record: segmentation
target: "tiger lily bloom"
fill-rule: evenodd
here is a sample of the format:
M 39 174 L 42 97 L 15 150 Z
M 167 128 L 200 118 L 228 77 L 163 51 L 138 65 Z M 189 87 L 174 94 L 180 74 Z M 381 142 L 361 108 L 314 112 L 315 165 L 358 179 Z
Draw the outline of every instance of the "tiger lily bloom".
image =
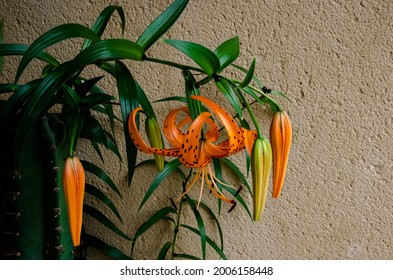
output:
M 188 168 L 196 168 L 196 174 L 192 181 L 186 189 L 182 196 L 185 195 L 201 178 L 201 185 L 198 203 L 199 204 L 205 184 L 215 196 L 222 200 L 231 204 L 235 205 L 235 201 L 224 196 L 217 186 L 217 182 L 226 185 L 215 176 L 210 164 L 213 158 L 225 158 L 246 148 L 249 154 L 251 154 L 252 147 L 257 135 L 256 131 L 239 128 L 234 119 L 221 107 L 208 98 L 201 96 L 192 96 L 192 98 L 201 102 L 214 113 L 226 130 L 228 138 L 219 144 L 215 144 L 218 140 L 220 136 L 218 125 L 213 121 L 211 112 L 203 112 L 193 121 L 187 107 L 182 107 L 172 110 L 165 119 L 163 125 L 163 133 L 172 147 L 168 149 L 162 149 L 150 147 L 146 145 L 139 132 L 136 125 L 136 114 L 143 109 L 137 108 L 131 112 L 128 121 L 128 125 L 130 136 L 136 147 L 143 152 L 149 154 L 177 157 L 184 166 Z M 184 116 L 178 123 L 177 118 L 181 112 Z M 206 126 L 206 131 L 202 130 Z
M 82 226 L 83 202 L 84 198 L 85 184 L 85 173 L 82 165 L 80 161 L 77 157 L 68 157 L 65 162 L 63 173 L 63 184 L 66 201 L 69 222 L 72 240 L 74 246 L 80 246 L 80 238 Z
M 286 172 L 287 165 L 289 154 L 292 138 L 292 129 L 290 119 L 285 111 L 277 111 L 275 114 L 271 123 L 270 132 L 270 138 L 272 147 L 273 155 L 273 197 L 277 199 L 280 195 L 282 187 L 284 183 Z

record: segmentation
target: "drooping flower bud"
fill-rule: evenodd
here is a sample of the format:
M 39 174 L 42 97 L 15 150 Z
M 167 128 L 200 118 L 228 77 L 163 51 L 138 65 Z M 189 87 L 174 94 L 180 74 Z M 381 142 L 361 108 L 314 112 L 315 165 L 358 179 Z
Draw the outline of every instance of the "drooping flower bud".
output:
M 289 154 L 292 138 L 292 129 L 290 119 L 285 111 L 277 111 L 274 116 L 271 124 L 270 131 L 270 139 L 272 147 L 273 157 L 273 197 L 277 199 L 280 195 L 282 187 L 284 183 L 286 173 L 287 165 Z
M 66 200 L 69 223 L 70 227 L 71 235 L 74 246 L 80 246 L 80 238 L 82 226 L 83 204 L 85 188 L 85 173 L 82 165 L 80 161 L 77 157 L 68 157 L 65 162 L 63 173 L 63 184 L 65 195 Z
M 159 125 L 158 124 L 157 119 L 154 117 L 148 117 L 145 123 L 145 127 L 148 139 L 151 147 L 154 148 L 159 149 L 163 149 L 163 141 Z M 155 154 L 154 156 L 156 165 L 158 170 L 158 171 L 162 171 L 164 167 L 164 156 Z
M 272 162 L 272 152 L 271 147 L 267 139 L 263 138 L 257 138 L 253 146 L 251 158 L 251 165 L 253 185 L 253 204 L 254 208 L 253 213 L 253 218 L 256 222 L 259 220 L 263 211 L 265 205 L 268 188 Z

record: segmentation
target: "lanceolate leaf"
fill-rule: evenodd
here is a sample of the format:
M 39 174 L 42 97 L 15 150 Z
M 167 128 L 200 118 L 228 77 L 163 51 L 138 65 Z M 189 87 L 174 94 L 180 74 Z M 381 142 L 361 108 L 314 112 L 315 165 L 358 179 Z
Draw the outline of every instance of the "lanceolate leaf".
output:
M 86 246 L 92 246 L 101 251 L 107 255 L 115 259 L 122 260 L 127 260 L 131 259 L 130 257 L 126 255 L 116 248 L 112 246 L 107 244 L 98 238 L 89 234 L 84 234 L 83 239 L 86 244 Z
M 168 251 L 171 247 L 172 246 L 172 242 L 167 242 L 167 244 L 166 242 L 160 251 L 158 257 L 157 255 L 157 260 L 164 260 L 166 256 Z
M 231 105 L 236 111 L 240 119 L 244 118 L 243 117 L 242 108 L 241 108 L 239 100 L 237 96 L 236 90 L 226 79 L 222 78 L 220 79 L 215 81 L 217 86 L 221 91 L 230 103 Z
M 159 39 L 175 22 L 181 14 L 188 3 L 188 0 L 175 0 L 172 4 L 153 21 L 145 30 L 138 39 L 137 42 L 145 51 Z
M 254 75 L 253 74 L 252 78 L 261 89 L 263 87 L 263 83 Z M 241 66 L 234 64 L 231 65 L 238 69 L 247 74 L 249 73 L 249 70 L 248 70 Z
M 251 65 L 249 70 L 248 71 L 246 76 L 242 82 L 239 86 L 239 87 L 243 88 L 247 86 L 248 86 L 248 85 L 251 81 L 254 75 L 255 65 L 256 61 L 255 58 L 254 58 Z
M 0 111 L 0 127 L 5 124 L 9 122 L 10 119 L 14 117 L 16 113 L 24 103 L 28 97 L 31 92 L 42 82 L 42 79 L 38 79 L 29 82 L 18 88 L 9 98 L 2 107 Z
M 182 165 L 182 163 L 177 158 L 172 161 L 165 165 L 165 166 L 162 172 L 158 173 L 146 193 L 139 207 L 139 211 L 141 209 L 144 204 L 157 188 L 160 185 L 164 179 L 174 172 L 178 167 Z
M 224 250 L 223 239 L 223 234 L 222 229 L 221 227 L 218 219 L 212 210 L 205 204 L 201 202 L 200 202 L 199 206 L 207 212 L 210 216 L 216 223 L 219 232 L 220 242 L 220 246 L 221 250 Z M 194 202 L 195 203 L 196 203 L 195 199 Z
M 219 247 L 210 237 L 206 236 L 206 242 L 219 254 L 222 259 L 226 260 L 228 259 L 224 253 Z M 182 224 L 179 226 L 186 228 L 191 231 L 199 235 L 200 234 L 199 230 L 190 226 L 183 224 Z
M 177 101 L 185 103 L 187 102 L 186 98 L 183 96 L 171 96 L 169 97 L 153 101 L 154 102 L 162 102 L 173 101 Z
M 117 209 L 110 198 L 106 195 L 100 190 L 96 187 L 92 185 L 88 184 L 87 183 L 85 189 L 86 193 L 87 193 L 93 196 L 105 204 L 115 215 L 119 220 L 121 222 L 123 222 L 121 217 Z
M 130 185 L 134 173 L 136 161 L 137 153 L 137 149 L 131 139 L 129 135 L 127 122 L 130 112 L 135 109 L 139 105 L 136 84 L 131 74 L 126 66 L 120 61 L 116 61 L 115 66 L 117 85 L 120 103 L 122 119 L 124 135 L 125 139 L 127 156 L 128 174 L 128 184 Z
M 124 238 L 130 241 L 131 241 L 131 238 L 129 237 L 115 225 L 112 221 L 99 211 L 93 207 L 88 205 L 84 204 L 83 208 L 83 212 L 89 215 L 94 218 L 99 222 L 115 233 Z
M 21 87 L 21 85 L 12 83 L 3 83 L 5 84 L 0 84 L 0 94 L 4 93 L 8 93 L 13 92 L 17 90 Z
M 110 186 L 112 190 L 114 190 L 121 198 L 122 196 L 115 184 L 105 171 L 102 170 L 102 169 L 91 163 L 83 160 L 81 160 L 81 162 L 85 170 L 93 174 L 99 178 L 103 181 L 109 186 Z
M 15 81 L 16 83 L 19 79 L 19 78 L 26 67 L 35 56 L 50 46 L 51 46 L 65 40 L 79 37 L 84 38 L 88 38 L 94 42 L 98 42 L 100 40 L 99 36 L 92 31 L 88 28 L 82 25 L 78 24 L 65 24 L 56 27 L 50 30 L 42 35 L 32 43 L 26 52 L 21 61 L 17 70 Z
M 5 56 L 23 56 L 26 52 L 28 50 L 29 46 L 21 44 L 0 44 L 0 57 Z M 35 54 L 35 58 L 37 58 L 50 64 L 50 65 L 57 66 L 59 65 L 59 62 L 54 57 L 47 53 L 43 51 L 40 52 Z
M 112 6 L 107 6 L 100 14 L 93 26 L 92 25 L 91 30 L 97 34 L 100 38 L 103 33 L 112 15 L 115 11 L 117 11 L 121 19 L 121 26 L 122 32 L 124 35 L 125 23 L 125 18 L 123 8 L 119 6 L 115 6 L 111 5 Z M 82 50 L 91 45 L 92 41 L 88 39 L 86 39 L 83 43 Z
M 216 158 L 213 158 L 213 163 L 215 175 L 220 181 L 224 180 L 222 178 L 222 170 L 221 166 L 220 159 Z M 221 212 L 221 207 L 222 201 L 221 199 L 217 199 L 218 201 L 218 212 L 219 216 Z M 216 184 L 220 191 L 222 191 L 222 187 L 221 183 L 217 181 Z
M 176 210 L 171 207 L 165 207 L 159 210 L 154 214 L 144 223 L 141 226 L 134 235 L 133 240 L 136 241 L 136 239 L 144 233 L 155 224 L 160 220 L 164 218 L 167 215 L 171 213 L 176 213 Z
M 50 73 L 42 82 L 35 92 L 31 95 L 25 110 L 23 112 L 21 118 L 18 135 L 16 141 L 17 150 L 21 150 L 24 144 L 24 141 L 32 126 L 36 121 L 39 115 L 53 105 L 55 100 L 55 94 L 63 84 L 65 82 L 69 79 L 78 71 L 82 69 L 87 65 L 107 60 L 111 60 L 125 58 L 138 60 L 142 60 L 143 51 L 138 45 L 130 41 L 122 39 L 111 39 L 101 41 L 90 46 L 76 56 L 74 60 L 65 63 L 59 66 Z
M 219 46 L 217 48 L 214 52 L 218 58 L 220 62 L 220 66 L 219 71 L 221 71 L 237 59 L 240 53 L 240 48 L 239 39 L 237 36 L 233 38 L 226 41 Z
M 196 95 L 200 95 L 199 89 L 196 86 L 196 82 L 192 74 L 189 70 L 185 70 L 183 71 L 183 75 L 185 82 L 185 87 L 187 106 L 188 106 L 191 117 L 194 120 L 199 116 L 201 112 L 201 106 L 200 101 L 195 100 L 191 98 L 191 96 Z
M 199 212 L 196 208 L 196 206 L 193 200 L 187 195 L 185 196 L 194 214 L 198 225 L 199 231 L 199 235 L 201 238 L 202 255 L 202 259 L 205 260 L 206 258 L 206 232 L 204 224 L 202 217 Z
M 200 66 L 209 77 L 218 72 L 220 67 L 220 62 L 216 55 L 211 51 L 205 47 L 196 43 L 192 42 L 176 40 L 163 40 L 168 44 L 176 48 L 185 54 Z
M 195 256 L 187 254 L 175 254 L 176 259 L 177 258 L 184 259 L 196 260 L 200 260 L 202 259 Z

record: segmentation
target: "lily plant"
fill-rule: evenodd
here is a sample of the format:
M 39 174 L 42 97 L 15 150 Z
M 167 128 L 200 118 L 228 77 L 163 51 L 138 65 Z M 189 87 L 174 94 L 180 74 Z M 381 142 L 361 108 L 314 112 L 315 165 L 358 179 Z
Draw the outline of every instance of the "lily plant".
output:
M 0 253 L 8 258 L 31 259 L 85 259 L 91 246 L 116 259 L 132 259 L 140 236 L 161 220 L 170 221 L 173 238 L 165 243 L 157 253 L 157 259 L 206 259 L 207 244 L 223 259 L 228 259 L 224 249 L 224 239 L 219 220 L 222 201 L 229 204 L 229 213 L 238 202 L 252 221 L 261 218 L 267 196 L 271 166 L 273 166 L 273 197 L 279 198 L 284 182 L 292 137 L 292 128 L 288 115 L 274 98 L 287 98 L 282 92 L 268 89 L 255 75 L 255 58 L 247 69 L 234 63 L 240 54 L 239 37 L 229 38 L 214 50 L 190 41 L 170 39 L 159 40 L 178 19 L 188 4 L 189 0 L 174 0 L 144 31 L 135 41 L 124 38 L 103 39 L 102 36 L 115 11 L 119 14 L 123 35 L 125 28 L 125 15 L 121 6 L 110 6 L 105 8 L 90 28 L 76 23 L 67 23 L 53 28 L 40 36 L 29 45 L 3 42 L 3 23 L 0 24 L 0 73 L 9 56 L 21 56 L 14 80 L 0 83 L 0 93 L 4 94 L 0 106 L 0 127 L 4 135 L 0 139 L 0 187 L 4 235 L 9 246 Z M 93 185 L 92 177 L 97 177 L 121 199 L 122 193 L 139 191 L 132 181 L 135 169 L 154 162 L 158 171 L 140 203 L 139 210 L 168 176 L 175 173 L 179 176 L 179 186 L 170 191 L 178 198 L 169 201 L 167 206 L 159 209 L 132 234 L 121 231 L 123 220 L 115 204 L 99 186 Z M 155 101 L 164 102 L 178 102 L 179 106 L 166 114 L 161 129 L 153 105 L 126 65 L 126 60 L 167 65 L 181 71 L 184 82 L 184 94 L 174 95 Z M 80 138 L 88 139 L 104 164 L 106 159 L 101 152 L 102 148 L 109 150 L 122 161 L 126 161 L 128 184 L 132 187 L 122 190 L 106 172 L 90 159 L 79 156 Z M 124 252 L 112 245 L 111 241 L 98 238 L 95 232 L 86 232 L 83 222 L 85 213 L 130 244 L 130 252 Z M 79 53 L 69 61 L 61 62 L 47 51 L 49 47 L 74 38 L 84 38 Z M 171 60 L 149 56 L 149 47 L 160 42 L 179 50 L 175 55 L 185 55 L 193 61 L 193 65 L 180 64 Z M 200 236 L 201 255 L 192 255 L 177 244 L 178 236 L 186 230 Z M 256 106 L 268 106 L 274 115 L 269 137 L 264 136 L 255 110 Z M 103 75 L 84 77 L 87 65 L 95 67 L 116 81 L 116 89 L 105 90 L 99 85 Z M 45 62 L 41 75 L 31 80 L 21 83 L 21 77 L 30 62 L 36 59 Z M 214 240 L 206 234 L 205 223 L 200 211 L 205 211 L 217 224 L 220 240 Z M 227 166 L 248 190 L 245 194 L 225 180 L 222 165 Z M 252 188 L 240 167 L 231 160 L 231 156 L 244 151 L 244 164 L 252 174 Z M 190 206 L 197 223 L 197 228 L 186 224 L 180 219 L 185 204 Z M 126 147 L 125 155 L 119 150 L 116 137 L 116 122 L 120 122 Z M 222 74 L 226 67 L 238 71 L 245 77 L 241 81 Z M 214 212 L 211 207 L 212 200 L 202 196 L 206 189 L 217 198 L 218 212 Z M 154 155 L 154 159 L 137 162 L 138 151 Z M 215 85 L 216 91 L 202 94 L 200 88 L 209 83 Z M 223 95 L 228 104 L 218 104 L 214 101 L 217 94 Z M 98 206 L 91 206 L 87 197 L 94 197 L 102 203 Z M 108 208 L 116 218 L 112 220 L 102 213 L 103 208 Z M 139 126 L 144 120 L 147 138 L 143 139 Z M 200 188 L 194 199 L 192 188 L 199 184 Z M 249 209 L 247 197 L 252 200 L 253 215 Z M 109 124 L 109 130 L 105 129 L 104 120 L 99 116 L 104 116 Z M 114 106 L 120 106 L 120 117 L 115 114 Z M 253 120 L 251 126 L 246 120 L 245 113 Z M 171 147 L 165 148 L 163 135 Z

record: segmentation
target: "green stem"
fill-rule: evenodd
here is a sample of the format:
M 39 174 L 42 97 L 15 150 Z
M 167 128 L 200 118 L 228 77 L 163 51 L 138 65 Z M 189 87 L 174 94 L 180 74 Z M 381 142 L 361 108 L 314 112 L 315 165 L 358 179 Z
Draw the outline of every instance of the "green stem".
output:
M 177 236 L 179 232 L 180 222 L 181 213 L 183 204 L 183 197 L 180 201 L 179 208 L 177 212 L 176 223 L 174 231 L 174 235 L 172 243 L 172 251 L 171 255 L 172 257 L 172 261 L 175 257 L 175 248 Z M 190 171 L 188 175 L 183 184 L 183 189 L 187 185 L 188 181 L 191 176 L 192 172 L 192 169 L 190 169 Z
M 280 105 L 273 99 L 270 97 L 265 93 L 261 90 L 253 86 L 249 85 L 247 87 L 256 92 L 260 94 L 263 98 L 267 99 L 269 104 L 274 105 L 272 106 L 276 107 L 276 111 L 282 111 L 282 109 Z M 227 80 L 232 83 L 236 85 L 240 85 L 241 83 L 241 81 L 234 79 L 229 78 L 227 77 L 223 77 Z
M 238 95 L 239 95 L 253 122 L 256 128 L 258 135 L 259 139 L 263 137 L 263 134 L 258 121 L 248 102 L 240 90 L 238 90 Z M 231 80 L 227 79 L 228 82 L 231 83 L 236 87 Z
M 174 67 L 179 69 L 186 70 L 191 70 L 203 73 L 205 72 L 202 69 L 186 65 L 185 65 L 170 61 L 159 59 L 157 58 L 147 57 L 143 60 L 157 63 Z

